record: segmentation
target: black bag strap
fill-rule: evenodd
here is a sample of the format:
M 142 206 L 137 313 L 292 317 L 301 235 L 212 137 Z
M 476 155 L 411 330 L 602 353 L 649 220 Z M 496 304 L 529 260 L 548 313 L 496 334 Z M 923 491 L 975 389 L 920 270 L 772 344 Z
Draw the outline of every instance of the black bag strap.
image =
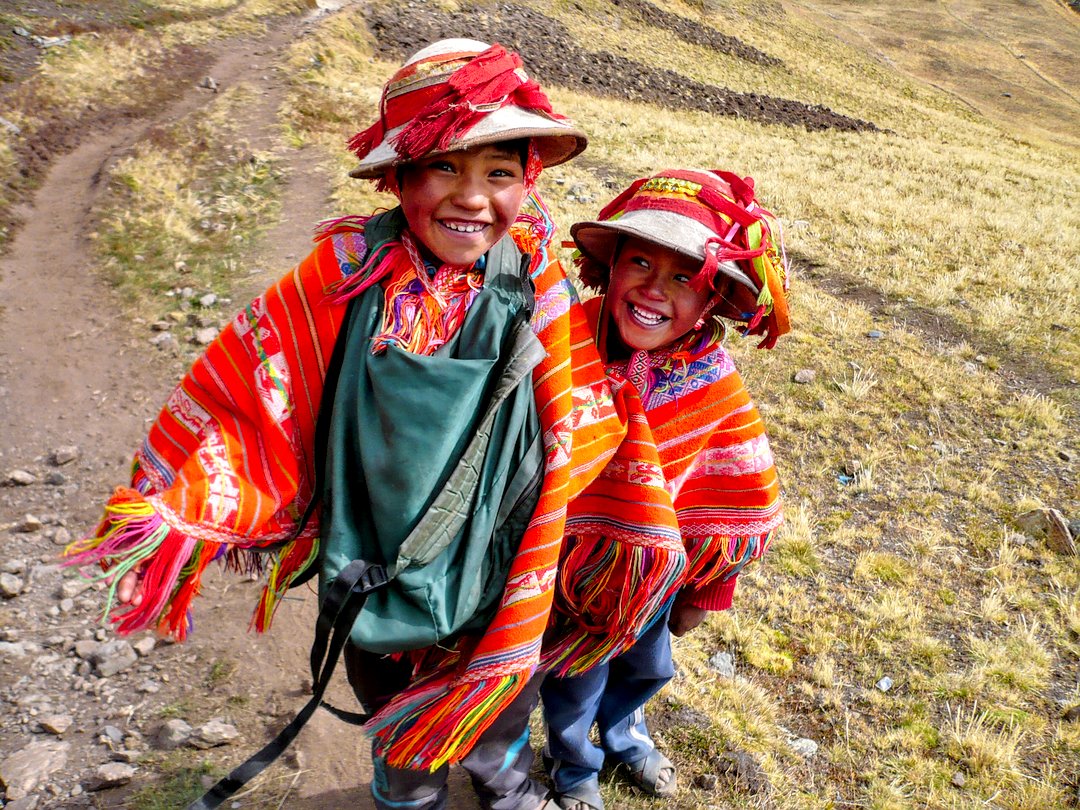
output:
M 348 564 L 330 584 L 319 615 L 310 659 L 313 682 L 313 696 L 290 723 L 268 744 L 222 779 L 202 797 L 188 806 L 187 810 L 214 810 L 277 759 L 294 739 L 320 705 L 330 709 L 337 716 L 349 722 L 366 722 L 367 715 L 335 709 L 322 701 L 344 646 L 350 636 L 353 625 L 369 594 L 386 586 L 389 582 L 385 569 L 362 560 L 355 560 Z

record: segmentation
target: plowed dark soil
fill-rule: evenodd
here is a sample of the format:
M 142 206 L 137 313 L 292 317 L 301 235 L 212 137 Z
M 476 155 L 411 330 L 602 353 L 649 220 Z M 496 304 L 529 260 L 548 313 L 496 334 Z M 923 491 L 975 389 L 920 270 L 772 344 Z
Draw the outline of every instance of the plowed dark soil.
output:
M 670 31 L 686 42 L 711 48 L 753 63 L 769 66 L 776 66 L 783 64 L 781 60 L 746 44 L 737 38 L 720 32 L 710 27 L 666 11 L 644 0 L 612 0 L 612 5 L 625 11 L 650 26 Z
M 739 93 L 726 88 L 695 82 L 673 71 L 650 68 L 631 59 L 606 52 L 591 52 L 580 46 L 561 23 L 525 6 L 503 3 L 492 6 L 468 7 L 452 14 L 433 9 L 428 5 L 415 2 L 394 8 L 378 7 L 368 12 L 368 21 L 381 55 L 391 60 L 400 60 L 438 38 L 458 35 L 496 42 L 518 51 L 536 79 L 545 85 L 556 85 L 600 96 L 649 103 L 677 110 L 695 110 L 811 130 L 878 131 L 876 124 L 837 113 L 827 107 L 753 93 Z M 688 27 L 694 23 L 684 20 Z

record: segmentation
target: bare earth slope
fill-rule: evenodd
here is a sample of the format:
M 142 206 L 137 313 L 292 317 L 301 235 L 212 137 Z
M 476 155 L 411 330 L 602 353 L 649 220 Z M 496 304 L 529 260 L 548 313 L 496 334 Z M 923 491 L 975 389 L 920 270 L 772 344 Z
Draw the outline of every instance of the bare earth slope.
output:
M 22 593 L 0 603 L 5 658 L 0 697 L 0 762 L 41 738 L 39 719 L 66 716 L 71 727 L 44 748 L 30 749 L 40 771 L 8 799 L 23 793 L 39 807 L 118 806 L 130 788 L 147 784 L 148 768 L 137 773 L 130 787 L 87 796 L 82 786 L 94 784 L 93 769 L 113 758 L 115 748 L 146 752 L 164 716 L 179 716 L 196 726 L 217 714 L 236 724 L 243 734 L 231 761 L 251 753 L 302 704 L 307 651 L 313 620 L 310 598 L 282 608 L 274 632 L 260 639 L 243 631 L 258 586 L 209 580 L 196 634 L 185 646 L 160 645 L 128 671 L 99 679 L 72 654 L 76 641 L 92 634 L 100 594 L 82 593 L 56 568 L 57 541 L 91 526 L 111 486 L 124 482 L 131 453 L 183 367 L 155 348 L 123 318 L 107 286 L 94 275 L 87 230 L 105 168 L 153 128 L 173 122 L 214 97 L 193 84 L 188 91 L 144 119 L 121 118 L 55 161 L 21 215 L 25 222 L 0 266 L 0 478 L 20 469 L 34 477 L 29 485 L 0 488 L 5 567 L 23 582 Z M 319 713 L 299 740 L 278 784 L 292 789 L 289 807 L 369 807 L 367 758 L 362 752 L 358 733 Z M 319 168 L 317 153 L 288 153 L 282 219 L 253 250 L 251 266 L 268 270 L 249 282 L 254 293 L 308 250 L 312 225 L 327 214 L 328 181 Z M 260 41 L 234 41 L 206 71 L 223 88 L 245 81 L 258 89 L 259 103 L 249 106 L 243 125 L 252 148 L 274 148 L 275 118 L 283 87 L 273 61 L 310 20 L 291 19 Z M 78 458 L 58 468 L 50 462 L 54 449 L 76 446 Z M 125 742 L 102 736 L 107 726 L 127 736 Z M 63 763 L 50 772 L 47 762 Z

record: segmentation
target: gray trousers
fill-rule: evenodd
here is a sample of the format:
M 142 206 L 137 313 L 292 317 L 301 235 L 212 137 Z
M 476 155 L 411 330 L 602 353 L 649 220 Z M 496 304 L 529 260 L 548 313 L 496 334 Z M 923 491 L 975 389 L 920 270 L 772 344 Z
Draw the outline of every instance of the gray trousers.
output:
M 468 772 L 482 806 L 487 810 L 537 810 L 544 799 L 547 790 L 528 776 L 535 756 L 529 743 L 529 716 L 537 704 L 540 678 L 534 677 L 511 704 L 495 720 L 460 764 Z M 372 792 L 376 806 L 381 810 L 441 810 L 446 807 L 448 766 L 441 767 L 433 772 L 392 767 L 373 755 L 374 771 Z M 375 712 L 410 683 L 411 667 L 386 657 L 363 650 L 349 643 L 343 653 L 349 682 L 366 711 Z

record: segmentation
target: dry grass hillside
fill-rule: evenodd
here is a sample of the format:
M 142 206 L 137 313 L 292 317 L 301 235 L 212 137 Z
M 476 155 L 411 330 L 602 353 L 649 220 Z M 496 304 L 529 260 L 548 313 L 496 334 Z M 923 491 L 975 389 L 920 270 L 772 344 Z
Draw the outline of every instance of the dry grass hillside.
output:
M 781 217 L 792 267 L 793 333 L 767 354 L 734 335 L 730 347 L 769 425 L 784 484 L 788 521 L 763 564 L 741 579 L 735 606 L 675 645 L 681 674 L 650 707 L 660 737 L 682 773 L 677 807 L 881 808 L 944 807 L 1060 808 L 1080 805 L 1080 559 L 1018 520 L 1030 510 L 1052 508 L 1080 526 L 1080 12 L 1059 0 L 892 2 L 884 0 L 533 0 L 412 2 L 356 3 L 308 30 L 282 54 L 289 83 L 270 150 L 250 150 L 230 129 L 247 90 L 225 87 L 210 107 L 158 131 L 109 168 L 106 199 L 92 228 L 100 267 L 134 317 L 159 321 L 174 304 L 162 294 L 182 285 L 231 296 L 246 245 L 281 213 L 277 195 L 283 152 L 303 146 L 325 154 L 336 212 L 364 212 L 386 201 L 347 175 L 346 138 L 373 117 L 381 84 L 410 45 L 429 33 L 497 38 L 522 49 L 556 105 L 592 133 L 582 158 L 544 174 L 541 185 L 565 234 L 632 178 L 661 167 L 692 165 L 730 169 L 755 178 L 761 199 Z M 0 244 L 47 162 L 104 114 L 127 115 L 177 84 L 199 81 L 206 54 L 224 41 L 305 9 L 304 0 L 105 1 L 114 13 L 95 22 L 86 3 L 42 2 L 58 21 L 81 9 L 80 24 L 46 30 L 24 10 L 0 10 Z M 45 36 L 74 35 L 70 44 L 30 54 L 12 29 L 33 22 Z M 613 779 L 604 787 L 610 808 L 654 807 Z M 733 655 L 735 676 L 720 676 L 708 662 L 719 650 Z M 244 800 L 278 807 L 271 787 Z M 728 114 L 746 98 L 755 109 Z

